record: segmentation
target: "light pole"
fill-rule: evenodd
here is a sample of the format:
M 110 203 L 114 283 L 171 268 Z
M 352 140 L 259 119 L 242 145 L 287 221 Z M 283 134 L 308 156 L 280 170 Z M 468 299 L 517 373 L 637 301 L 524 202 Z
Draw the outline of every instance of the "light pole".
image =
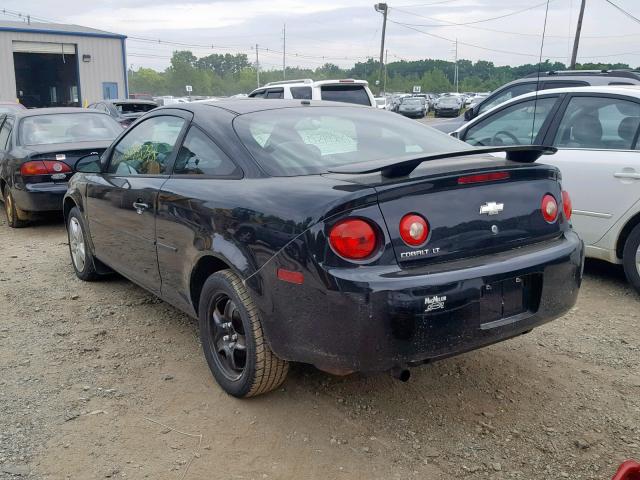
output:
M 382 85 L 382 81 L 384 60 L 384 48 L 385 42 L 386 28 L 388 9 L 388 5 L 385 3 L 378 3 L 374 5 L 374 9 L 378 12 L 383 14 L 383 22 L 381 40 L 380 56 L 379 61 L 380 62 L 378 79 L 379 85 Z

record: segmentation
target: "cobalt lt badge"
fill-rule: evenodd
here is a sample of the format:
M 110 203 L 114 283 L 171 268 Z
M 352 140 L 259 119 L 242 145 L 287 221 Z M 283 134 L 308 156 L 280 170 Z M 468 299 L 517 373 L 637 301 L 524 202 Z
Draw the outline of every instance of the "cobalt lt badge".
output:
M 504 210 L 504 203 L 488 202 L 485 204 L 480 206 L 480 214 L 486 214 L 490 216 L 498 214 Z

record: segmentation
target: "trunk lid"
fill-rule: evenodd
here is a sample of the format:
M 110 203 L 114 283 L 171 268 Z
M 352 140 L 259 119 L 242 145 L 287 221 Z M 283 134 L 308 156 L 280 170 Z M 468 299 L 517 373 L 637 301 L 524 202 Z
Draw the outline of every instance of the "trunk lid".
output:
M 386 179 L 377 173 L 352 177 L 351 181 L 372 186 L 377 190 L 379 204 L 398 262 L 402 265 L 415 265 L 487 254 L 507 250 L 558 236 L 564 227 L 562 214 L 553 224 L 547 223 L 540 212 L 544 194 L 553 195 L 561 212 L 561 190 L 556 169 L 542 164 L 521 164 L 491 157 L 483 159 L 444 159 L 425 162 L 407 177 Z M 402 218 L 411 212 L 426 218 L 429 228 L 429 234 L 425 243 L 415 247 L 406 244 L 401 237 L 399 225 Z M 477 174 L 499 173 L 507 179 L 461 184 L 460 179 L 473 180 Z

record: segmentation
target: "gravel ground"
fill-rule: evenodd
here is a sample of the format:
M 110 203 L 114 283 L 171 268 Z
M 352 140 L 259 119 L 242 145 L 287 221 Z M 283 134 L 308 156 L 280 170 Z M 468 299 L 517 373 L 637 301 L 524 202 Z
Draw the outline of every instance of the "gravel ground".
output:
M 387 375 L 332 377 L 307 366 L 295 366 L 282 390 L 245 402 L 225 395 L 213 381 L 200 350 L 195 322 L 119 276 L 95 283 L 77 281 L 70 265 L 64 228 L 57 219 L 17 231 L 7 228 L 3 217 L 0 234 L 0 479 L 65 479 L 144 478 L 157 479 L 413 479 L 467 478 L 472 479 L 609 479 L 622 460 L 640 456 L 640 359 L 639 298 L 625 283 L 619 268 L 589 262 L 578 305 L 567 316 L 516 339 L 414 370 L 410 383 L 402 384 Z

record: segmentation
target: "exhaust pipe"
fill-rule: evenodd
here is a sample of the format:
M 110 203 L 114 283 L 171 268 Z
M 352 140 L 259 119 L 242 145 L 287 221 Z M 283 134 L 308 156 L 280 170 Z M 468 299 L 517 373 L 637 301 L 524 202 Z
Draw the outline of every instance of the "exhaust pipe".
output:
M 394 367 L 391 371 L 391 375 L 402 382 L 407 382 L 410 378 L 411 374 L 409 369 L 402 367 L 397 366 L 399 367 Z

